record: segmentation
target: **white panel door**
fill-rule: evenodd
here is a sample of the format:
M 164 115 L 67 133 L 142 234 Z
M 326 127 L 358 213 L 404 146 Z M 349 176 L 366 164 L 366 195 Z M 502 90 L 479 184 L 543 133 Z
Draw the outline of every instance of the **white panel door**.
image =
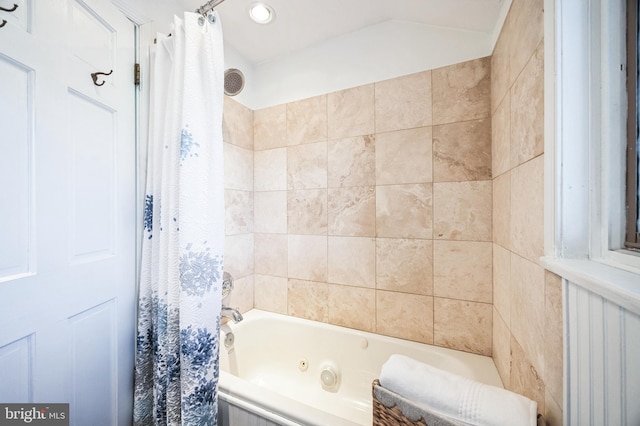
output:
M 134 46 L 134 25 L 106 0 L 0 0 L 0 6 L 19 4 L 15 12 L 0 12 L 0 22 L 7 21 L 0 29 L 0 403 L 70 403 L 71 425 L 126 425 L 131 423 L 135 326 L 135 251 L 136 243 L 135 186 L 135 88 L 133 80 Z M 99 76 L 95 85 L 91 74 L 95 72 L 112 73 Z

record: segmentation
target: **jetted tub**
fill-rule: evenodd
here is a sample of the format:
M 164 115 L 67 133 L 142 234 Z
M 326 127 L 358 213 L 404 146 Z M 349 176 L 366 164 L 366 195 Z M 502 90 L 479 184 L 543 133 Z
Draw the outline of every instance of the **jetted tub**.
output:
M 221 334 L 219 396 L 222 426 L 277 425 L 355 426 L 372 424 L 371 401 L 371 383 L 379 376 L 381 367 L 393 353 L 403 354 L 436 367 L 491 385 L 503 387 L 492 358 L 458 351 L 267 312 L 254 309 L 245 314 L 243 322 L 223 324 Z M 225 340 L 232 345 L 225 348 Z

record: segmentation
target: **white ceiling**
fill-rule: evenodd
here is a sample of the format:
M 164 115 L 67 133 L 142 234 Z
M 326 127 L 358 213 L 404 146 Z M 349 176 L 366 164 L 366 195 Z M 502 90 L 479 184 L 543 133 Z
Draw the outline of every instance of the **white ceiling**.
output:
M 500 16 L 501 7 L 505 0 L 304 0 L 263 0 L 277 11 L 275 20 L 266 25 L 255 24 L 248 16 L 248 8 L 256 0 L 226 0 L 216 8 L 222 20 L 225 42 L 238 51 L 250 64 L 257 65 L 293 53 L 343 35 L 390 20 L 404 21 L 442 27 L 478 32 L 491 36 L 494 32 Z M 194 10 L 203 4 L 206 0 L 180 0 L 187 10 Z

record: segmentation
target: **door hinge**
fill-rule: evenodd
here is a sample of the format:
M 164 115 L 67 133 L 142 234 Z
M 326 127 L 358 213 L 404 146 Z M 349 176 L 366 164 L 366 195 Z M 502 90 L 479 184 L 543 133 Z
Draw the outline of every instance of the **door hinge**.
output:
M 135 65 L 134 63 L 134 84 L 137 85 L 135 86 L 140 85 L 140 64 L 136 63 Z

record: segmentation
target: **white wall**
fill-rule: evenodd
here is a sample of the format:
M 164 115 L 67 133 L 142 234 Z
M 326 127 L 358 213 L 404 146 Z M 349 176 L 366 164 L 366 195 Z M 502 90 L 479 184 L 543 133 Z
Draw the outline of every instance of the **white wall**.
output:
M 379 23 L 264 63 L 251 64 L 229 45 L 225 45 L 225 68 L 239 68 L 245 76 L 245 89 L 234 99 L 253 110 L 332 92 L 491 55 L 498 34 L 511 4 L 509 0 L 503 2 L 501 15 L 492 34 L 438 27 L 408 21 L 392 20 Z M 185 10 L 181 0 L 110 0 L 138 23 L 147 24 L 144 33 L 150 36 L 158 32 L 168 32 L 173 14 L 180 14 Z
M 172 18 L 174 14 L 181 14 L 185 8 L 181 5 L 179 0 L 110 0 L 113 4 L 125 13 L 125 15 L 138 24 L 151 24 L 154 32 L 169 32 L 169 25 L 173 20 Z
M 489 34 L 430 26 L 412 22 L 389 20 L 327 41 L 278 59 L 257 65 L 253 71 L 253 81 L 243 104 L 254 110 L 322 94 L 435 68 L 490 55 L 493 48 L 493 36 Z

